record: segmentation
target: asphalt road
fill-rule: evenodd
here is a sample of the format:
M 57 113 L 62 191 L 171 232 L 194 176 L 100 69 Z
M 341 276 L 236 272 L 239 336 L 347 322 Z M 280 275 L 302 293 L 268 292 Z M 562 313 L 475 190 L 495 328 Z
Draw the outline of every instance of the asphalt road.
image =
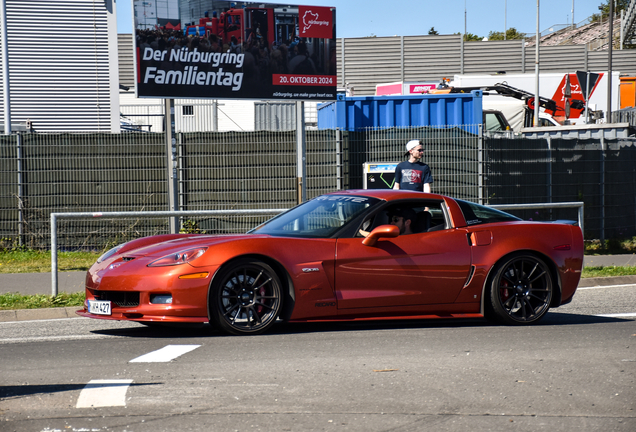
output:
M 365 431 L 481 431 L 502 430 L 527 431 L 636 431 L 636 284 L 581 288 L 571 304 L 550 312 L 539 325 L 528 327 L 494 326 L 481 319 L 322 324 L 281 324 L 265 335 L 250 337 L 226 337 L 207 329 L 154 329 L 135 324 L 78 318 L 0 323 L 0 432 L 105 431 Z

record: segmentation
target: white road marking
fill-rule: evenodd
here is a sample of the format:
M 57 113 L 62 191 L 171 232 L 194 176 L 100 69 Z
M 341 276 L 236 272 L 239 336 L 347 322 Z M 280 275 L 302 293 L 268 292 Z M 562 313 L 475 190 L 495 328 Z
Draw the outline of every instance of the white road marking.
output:
M 624 284 L 620 285 L 610 285 L 604 286 L 584 287 L 580 287 L 576 289 L 578 290 L 585 290 L 596 289 L 611 288 L 615 288 L 632 287 L 636 285 L 634 284 Z
M 51 342 L 71 340 L 92 340 L 97 339 L 116 338 L 116 336 L 106 335 L 69 335 L 65 336 L 45 336 L 31 337 L 9 338 L 4 338 L 0 339 L 0 344 L 19 343 L 42 342 Z
M 603 314 L 593 315 L 598 317 L 615 318 L 636 318 L 636 313 L 618 313 L 614 314 Z
M 126 392 L 133 380 L 91 380 L 81 392 L 75 408 L 107 407 L 118 406 L 125 406 Z
M 168 362 L 172 360 L 201 346 L 202 345 L 169 345 L 163 348 L 146 354 L 129 361 L 130 363 L 135 362 Z

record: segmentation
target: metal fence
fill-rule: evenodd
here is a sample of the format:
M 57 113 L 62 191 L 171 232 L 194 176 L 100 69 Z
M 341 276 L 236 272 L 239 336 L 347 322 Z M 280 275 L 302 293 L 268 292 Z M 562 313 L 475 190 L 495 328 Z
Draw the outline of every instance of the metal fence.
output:
M 465 128 L 417 128 L 347 131 L 306 131 L 307 198 L 336 190 L 361 188 L 363 184 L 363 162 L 403 161 L 404 144 L 415 137 L 424 141 L 424 160 L 431 166 L 434 178 L 433 192 L 489 204 L 517 204 L 584 201 L 586 238 L 622 238 L 636 235 L 636 139 L 599 140 L 515 139 L 485 137 L 465 132 Z M 124 133 L 120 134 L 25 134 L 0 137 L 0 248 L 19 244 L 33 248 L 48 249 L 50 245 L 50 213 L 89 212 L 168 211 L 167 163 L 165 137 L 160 133 Z M 176 201 L 182 211 L 290 208 L 297 203 L 296 132 L 260 132 L 181 133 L 176 135 L 178 184 Z M 63 219 L 58 228 L 60 250 L 98 249 L 142 236 L 169 232 L 167 218 L 137 217 L 124 219 Z M 267 219 L 266 215 L 236 215 L 182 218 L 180 223 L 187 231 L 215 233 L 244 232 Z M 574 209 L 519 210 L 513 212 L 526 219 L 578 219 Z

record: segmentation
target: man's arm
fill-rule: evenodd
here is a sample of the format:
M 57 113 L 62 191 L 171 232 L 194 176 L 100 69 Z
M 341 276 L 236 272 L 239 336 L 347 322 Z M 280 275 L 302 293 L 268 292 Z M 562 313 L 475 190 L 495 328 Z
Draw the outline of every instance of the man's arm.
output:
M 432 192 L 431 191 L 431 187 L 430 183 L 425 183 L 423 186 L 423 192 L 428 193 Z
M 399 163 L 396 167 L 394 174 L 394 184 L 393 189 L 395 190 L 399 190 L 400 188 L 401 176 L 401 172 L 399 168 Z

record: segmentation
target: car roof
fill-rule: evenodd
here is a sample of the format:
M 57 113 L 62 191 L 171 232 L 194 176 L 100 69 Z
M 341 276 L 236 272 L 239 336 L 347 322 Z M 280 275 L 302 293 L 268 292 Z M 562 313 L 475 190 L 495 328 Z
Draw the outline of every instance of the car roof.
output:
M 352 195 L 372 197 L 388 201 L 407 199 L 421 199 L 444 200 L 446 197 L 442 195 L 415 191 L 405 190 L 381 189 L 357 189 L 353 190 L 348 190 L 333 192 L 325 195 Z

